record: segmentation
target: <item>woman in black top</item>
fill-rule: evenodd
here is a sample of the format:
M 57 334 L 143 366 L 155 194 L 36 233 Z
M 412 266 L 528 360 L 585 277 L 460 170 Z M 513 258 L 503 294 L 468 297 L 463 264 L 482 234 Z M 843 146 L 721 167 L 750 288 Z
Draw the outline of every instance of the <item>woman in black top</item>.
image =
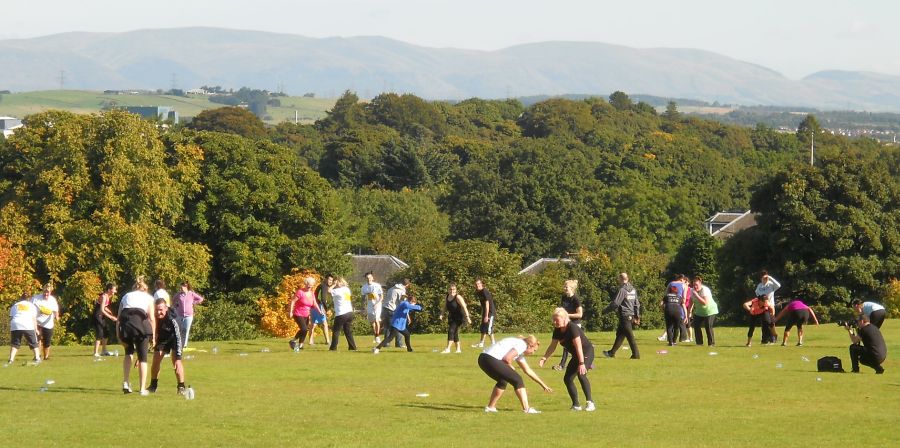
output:
M 116 322 L 118 318 L 109 310 L 109 304 L 112 297 L 116 297 L 117 289 L 116 285 L 112 283 L 108 283 L 104 292 L 101 293 L 95 301 L 92 316 L 92 322 L 94 326 L 95 334 L 95 340 L 93 356 L 97 357 L 102 355 L 107 356 L 112 355 L 107 349 L 108 333 L 107 329 L 106 318 Z
M 578 394 L 573 380 L 577 375 L 586 399 L 585 411 L 595 411 L 595 406 L 592 399 L 591 386 L 587 376 L 588 369 L 593 365 L 594 355 L 593 346 L 580 327 L 570 320 L 568 312 L 563 308 L 557 308 L 553 315 L 553 321 L 554 329 L 551 342 L 544 355 L 538 362 L 541 367 L 555 350 L 557 344 L 561 345 L 573 355 L 567 366 L 564 375 L 564 380 L 567 390 L 572 401 L 572 410 L 581 411 L 582 407 L 579 403 Z
M 564 282 L 564 291 L 559 306 L 567 311 L 571 322 L 580 327 L 583 314 L 583 306 L 577 294 L 578 280 L 573 279 L 569 279 Z M 554 370 L 563 370 L 570 353 L 564 348 L 559 365 L 554 366 Z
M 442 353 L 451 353 L 451 345 L 456 342 L 456 353 L 461 353 L 461 346 L 458 333 L 461 326 L 464 320 L 469 324 L 471 324 L 470 316 L 463 297 L 458 293 L 456 283 L 450 283 L 449 292 L 442 304 L 442 313 L 438 316 L 442 321 L 446 314 L 448 325 L 448 333 L 447 346 Z

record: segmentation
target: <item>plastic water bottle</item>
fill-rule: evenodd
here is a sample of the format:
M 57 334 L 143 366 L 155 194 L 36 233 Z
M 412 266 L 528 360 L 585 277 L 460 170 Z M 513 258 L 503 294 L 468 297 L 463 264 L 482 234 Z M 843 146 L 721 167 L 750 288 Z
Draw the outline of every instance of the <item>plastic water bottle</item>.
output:
M 212 354 L 214 355 L 218 354 L 218 348 L 215 346 L 213 346 L 211 350 Z
M 778 363 L 774 366 L 779 369 L 783 368 L 783 364 L 782 363 Z
M 186 391 L 185 392 L 185 396 L 186 400 L 193 400 L 195 397 L 195 392 L 193 388 L 189 385 Z
M 801 356 L 801 360 L 805 362 L 809 362 L 811 360 L 805 356 Z
M 119 350 L 117 349 L 113 352 L 115 357 L 118 357 L 119 355 Z

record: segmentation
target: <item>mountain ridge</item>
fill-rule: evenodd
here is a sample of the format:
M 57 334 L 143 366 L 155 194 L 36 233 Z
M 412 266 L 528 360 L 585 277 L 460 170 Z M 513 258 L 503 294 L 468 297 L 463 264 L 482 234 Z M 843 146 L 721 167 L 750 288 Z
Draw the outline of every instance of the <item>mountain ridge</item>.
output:
M 813 73 L 799 80 L 789 79 L 773 69 L 705 50 L 689 48 L 637 48 L 598 42 L 572 41 L 546 41 L 521 44 L 497 50 L 479 50 L 425 47 L 381 36 L 311 38 L 296 34 L 200 27 L 137 30 L 119 33 L 70 32 L 28 39 L 0 40 L 0 66 L 14 69 L 0 71 L 0 90 L 27 91 L 61 87 L 77 89 L 99 90 L 136 88 L 151 89 L 176 87 L 186 89 L 202 85 L 243 86 L 331 96 L 350 89 L 367 98 L 384 91 L 412 93 L 428 99 L 500 98 L 512 96 L 557 95 L 580 91 L 604 95 L 614 91 L 742 105 L 767 105 L 879 111 L 900 111 L 900 76 L 834 69 Z

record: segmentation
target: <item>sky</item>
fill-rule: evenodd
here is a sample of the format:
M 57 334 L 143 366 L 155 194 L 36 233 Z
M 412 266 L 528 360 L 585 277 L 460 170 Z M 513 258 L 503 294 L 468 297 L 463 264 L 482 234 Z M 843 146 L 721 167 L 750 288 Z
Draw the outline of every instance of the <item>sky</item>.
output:
M 495 50 L 523 43 L 546 41 L 593 41 L 639 48 L 692 48 L 706 50 L 773 69 L 794 80 L 822 70 L 870 71 L 900 76 L 900 25 L 900 2 L 888 0 L 741 0 L 615 0 L 249 0 L 156 0 L 139 2 L 131 0 L 29 0 L 25 1 L 4 1 L 0 8 L 0 39 L 28 38 L 73 31 L 118 32 L 141 29 L 203 26 L 287 33 L 313 37 L 383 36 L 422 46 L 486 50 Z

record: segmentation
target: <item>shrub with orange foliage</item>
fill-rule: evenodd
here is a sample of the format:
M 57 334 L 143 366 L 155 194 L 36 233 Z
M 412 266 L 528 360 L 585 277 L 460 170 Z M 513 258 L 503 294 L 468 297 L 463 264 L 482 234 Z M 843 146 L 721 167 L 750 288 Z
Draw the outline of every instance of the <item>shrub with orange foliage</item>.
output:
M 14 302 L 24 293 L 30 293 L 40 288 L 40 283 L 33 278 L 33 269 L 23 250 L 11 242 L 5 237 L 0 234 L 0 304 L 5 306 Z
M 321 275 L 312 270 L 304 270 L 294 269 L 291 274 L 284 276 L 276 291 L 275 295 L 263 297 L 257 300 L 261 316 L 260 327 L 265 333 L 277 337 L 292 337 L 297 331 L 297 327 L 294 321 L 289 316 L 288 308 L 295 292 L 303 286 L 305 277 L 311 277 L 315 279 L 317 286 L 321 280 Z

